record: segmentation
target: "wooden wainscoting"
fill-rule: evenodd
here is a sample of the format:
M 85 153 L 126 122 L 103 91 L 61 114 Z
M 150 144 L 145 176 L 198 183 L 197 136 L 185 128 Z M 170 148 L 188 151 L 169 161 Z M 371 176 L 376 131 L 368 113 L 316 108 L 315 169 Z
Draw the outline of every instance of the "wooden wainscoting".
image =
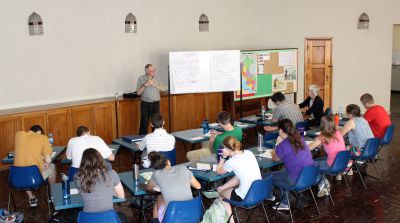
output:
M 51 133 L 53 134 L 55 145 L 67 145 L 69 139 L 76 136 L 76 130 L 79 126 L 83 125 L 88 127 L 93 135 L 98 135 L 107 143 L 111 143 L 113 139 L 130 134 L 138 134 L 140 119 L 140 99 L 122 99 L 116 100 L 109 98 L 100 99 L 41 106 L 0 111 L 0 158 L 5 157 L 8 152 L 14 149 L 15 132 L 22 130 L 28 130 L 33 125 L 38 124 L 42 126 L 46 134 Z M 194 128 L 199 128 L 203 119 L 207 118 L 210 122 L 214 122 L 218 114 L 222 109 L 222 93 L 195 94 L 172 95 L 170 99 L 171 113 L 170 115 L 168 111 L 168 96 L 162 96 L 160 103 L 160 111 L 166 121 L 165 127 L 168 131 L 171 125 L 171 131 L 179 131 Z M 171 123 L 169 123 L 169 114 L 171 117 Z

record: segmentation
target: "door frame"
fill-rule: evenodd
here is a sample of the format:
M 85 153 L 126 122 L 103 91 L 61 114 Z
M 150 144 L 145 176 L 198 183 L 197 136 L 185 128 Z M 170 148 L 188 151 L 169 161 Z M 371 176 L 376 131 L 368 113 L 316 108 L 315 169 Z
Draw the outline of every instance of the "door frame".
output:
M 304 41 L 304 79 L 303 83 L 304 87 L 303 96 L 303 101 L 306 97 L 307 91 L 306 84 L 307 64 L 306 57 L 307 59 L 307 51 L 308 53 L 307 46 L 307 41 L 314 40 L 329 40 L 331 41 L 331 45 L 330 58 L 331 58 L 330 75 L 331 80 L 330 83 L 330 89 L 329 94 L 331 95 L 331 99 L 329 105 L 329 106 L 326 105 L 324 100 L 324 106 L 327 107 L 328 107 L 332 108 L 333 94 L 332 95 L 333 77 L 333 59 L 332 55 L 333 47 L 333 37 L 306 37 Z

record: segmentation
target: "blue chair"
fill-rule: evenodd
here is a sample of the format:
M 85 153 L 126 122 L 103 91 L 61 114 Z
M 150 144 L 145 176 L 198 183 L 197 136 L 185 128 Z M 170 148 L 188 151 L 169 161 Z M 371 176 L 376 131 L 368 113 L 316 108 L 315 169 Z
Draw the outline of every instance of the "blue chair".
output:
M 265 134 L 263 138 L 264 142 L 263 143 L 265 147 L 270 148 L 271 148 L 271 149 L 275 147 L 276 140 L 279 136 L 279 132 L 269 132 Z
M 340 151 L 339 154 L 338 152 L 334 161 L 330 167 L 322 168 L 324 167 L 319 167 L 319 173 L 323 175 L 329 175 L 334 176 L 340 174 L 342 175 L 346 184 L 348 190 L 351 196 L 351 191 L 348 185 L 346 178 L 343 174 L 343 173 L 347 167 L 348 163 L 350 159 L 350 152 L 348 151 Z M 333 204 L 334 206 L 335 204 L 332 198 L 331 193 L 329 193 L 330 198 Z M 325 181 L 325 177 L 323 177 L 324 182 Z
M 286 196 L 289 202 L 288 203 L 291 220 L 293 223 L 293 218 L 291 210 L 290 199 L 290 192 L 297 194 L 300 194 L 305 191 L 310 191 L 311 194 L 316 207 L 319 215 L 320 211 L 311 188 L 312 186 L 316 184 L 317 177 L 318 173 L 318 167 L 313 165 L 309 165 L 311 166 L 306 166 L 304 167 L 295 184 L 291 185 L 279 184 L 274 184 L 275 186 L 286 190 Z M 277 207 L 279 206 L 282 200 L 282 198 L 278 203 Z
M 93 222 L 100 223 L 121 223 L 120 218 L 119 220 L 118 214 L 114 211 L 116 210 L 108 210 L 110 211 L 92 213 L 88 212 L 79 211 L 77 222 L 80 223 L 95 223 Z
M 396 160 L 393 154 L 392 154 L 390 145 L 393 137 L 395 126 L 393 123 L 392 125 L 388 126 L 385 132 L 385 134 L 383 138 L 382 138 L 380 142 L 380 146 L 379 150 L 383 149 L 384 148 L 388 151 L 394 163 L 396 163 Z
M 70 182 L 72 182 L 74 178 L 75 174 L 79 172 L 79 168 L 77 168 L 70 166 L 68 170 L 69 183 Z
M 363 184 L 365 189 L 367 189 L 365 182 L 361 174 L 360 169 L 356 161 L 362 161 L 363 163 L 361 168 L 364 168 L 368 163 L 368 162 L 372 161 L 374 165 L 376 171 L 380 180 L 382 181 L 382 179 L 380 173 L 377 168 L 375 160 L 376 155 L 377 155 L 380 144 L 380 139 L 376 138 L 371 138 L 370 140 L 369 138 L 365 146 L 362 150 L 362 154 L 360 156 L 350 155 L 352 160 L 354 160 L 353 166 L 355 166 Z M 376 179 L 376 178 L 370 175 L 366 175 L 371 177 Z
M 301 136 L 304 136 L 307 129 L 308 129 L 308 125 L 307 122 L 303 121 L 299 122 L 297 122 L 295 126 L 296 130 L 300 133 Z
M 169 202 L 168 206 L 165 212 L 164 219 L 163 217 L 162 223 L 173 223 L 177 222 L 184 223 L 192 223 L 199 222 L 202 220 L 203 212 L 203 208 L 202 203 L 201 196 L 198 196 L 193 199 L 186 201 L 173 201 Z
M 23 204 L 27 203 L 26 199 L 18 204 L 15 203 L 14 195 L 13 190 L 24 191 L 37 191 L 39 196 L 47 202 L 48 206 L 49 213 L 50 213 L 49 192 L 48 181 L 43 179 L 42 175 L 39 169 L 35 164 L 31 166 L 20 167 L 14 166 L 10 166 L 9 173 L 9 185 L 10 189 L 9 194 L 8 209 L 11 210 L 10 207 L 11 202 L 13 203 L 14 209 Z M 46 186 L 46 195 L 39 193 L 39 189 L 44 185 Z
M 173 150 L 165 152 L 159 152 L 168 158 L 171 164 L 171 166 L 177 165 L 176 164 L 176 149 L 174 148 Z
M 271 195 L 273 186 L 272 185 L 272 176 L 270 176 L 264 179 L 254 181 L 248 191 L 243 201 L 237 201 L 226 199 L 223 200 L 227 202 L 234 206 L 233 212 L 229 218 L 233 217 L 234 213 L 238 223 L 240 221 L 237 214 L 237 208 L 239 207 L 248 210 L 252 209 L 261 205 L 263 209 L 266 218 L 269 223 L 269 219 L 264 206 L 263 201 L 265 200 Z M 249 215 L 246 221 L 247 222 L 248 222 L 251 215 Z

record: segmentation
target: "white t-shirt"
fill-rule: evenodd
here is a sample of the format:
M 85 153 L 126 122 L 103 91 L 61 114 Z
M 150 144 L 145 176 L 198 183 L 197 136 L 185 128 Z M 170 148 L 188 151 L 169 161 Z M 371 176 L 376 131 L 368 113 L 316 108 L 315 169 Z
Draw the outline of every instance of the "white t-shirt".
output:
M 104 159 L 108 158 L 112 153 L 112 151 L 111 150 L 101 138 L 97 136 L 87 135 L 83 135 L 83 136 L 71 138 L 68 143 L 67 148 L 66 154 L 68 159 L 72 159 L 72 167 L 79 168 L 81 161 L 83 152 L 88 148 L 93 148 L 97 150 L 101 154 Z
M 253 181 L 261 179 L 261 175 L 258 163 L 253 153 L 250 151 L 245 150 L 242 154 L 237 154 L 232 157 L 226 161 L 223 168 L 229 172 L 233 171 L 235 175 L 240 181 L 239 187 L 235 189 L 237 195 L 244 199 Z
M 173 150 L 175 146 L 175 137 L 168 133 L 167 132 L 164 128 L 159 128 L 154 130 L 154 132 L 146 135 L 141 142 L 137 143 L 140 150 L 142 150 L 146 148 L 147 153 L 143 153 L 142 159 L 142 163 L 145 168 L 148 168 L 150 165 L 147 158 L 147 154 L 154 151 L 157 152 L 164 152 Z

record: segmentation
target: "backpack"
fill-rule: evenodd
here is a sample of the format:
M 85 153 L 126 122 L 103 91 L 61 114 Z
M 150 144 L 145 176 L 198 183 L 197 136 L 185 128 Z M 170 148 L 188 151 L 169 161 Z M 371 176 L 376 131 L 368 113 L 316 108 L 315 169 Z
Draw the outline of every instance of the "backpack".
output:
M 22 223 L 24 219 L 24 217 L 23 213 L 17 212 L 9 212 L 8 210 L 4 209 L 0 209 L 0 223 Z
M 228 222 L 229 218 L 228 214 L 219 199 L 215 199 L 209 209 L 207 209 L 203 217 L 203 221 L 202 219 L 201 223 L 224 223 Z

